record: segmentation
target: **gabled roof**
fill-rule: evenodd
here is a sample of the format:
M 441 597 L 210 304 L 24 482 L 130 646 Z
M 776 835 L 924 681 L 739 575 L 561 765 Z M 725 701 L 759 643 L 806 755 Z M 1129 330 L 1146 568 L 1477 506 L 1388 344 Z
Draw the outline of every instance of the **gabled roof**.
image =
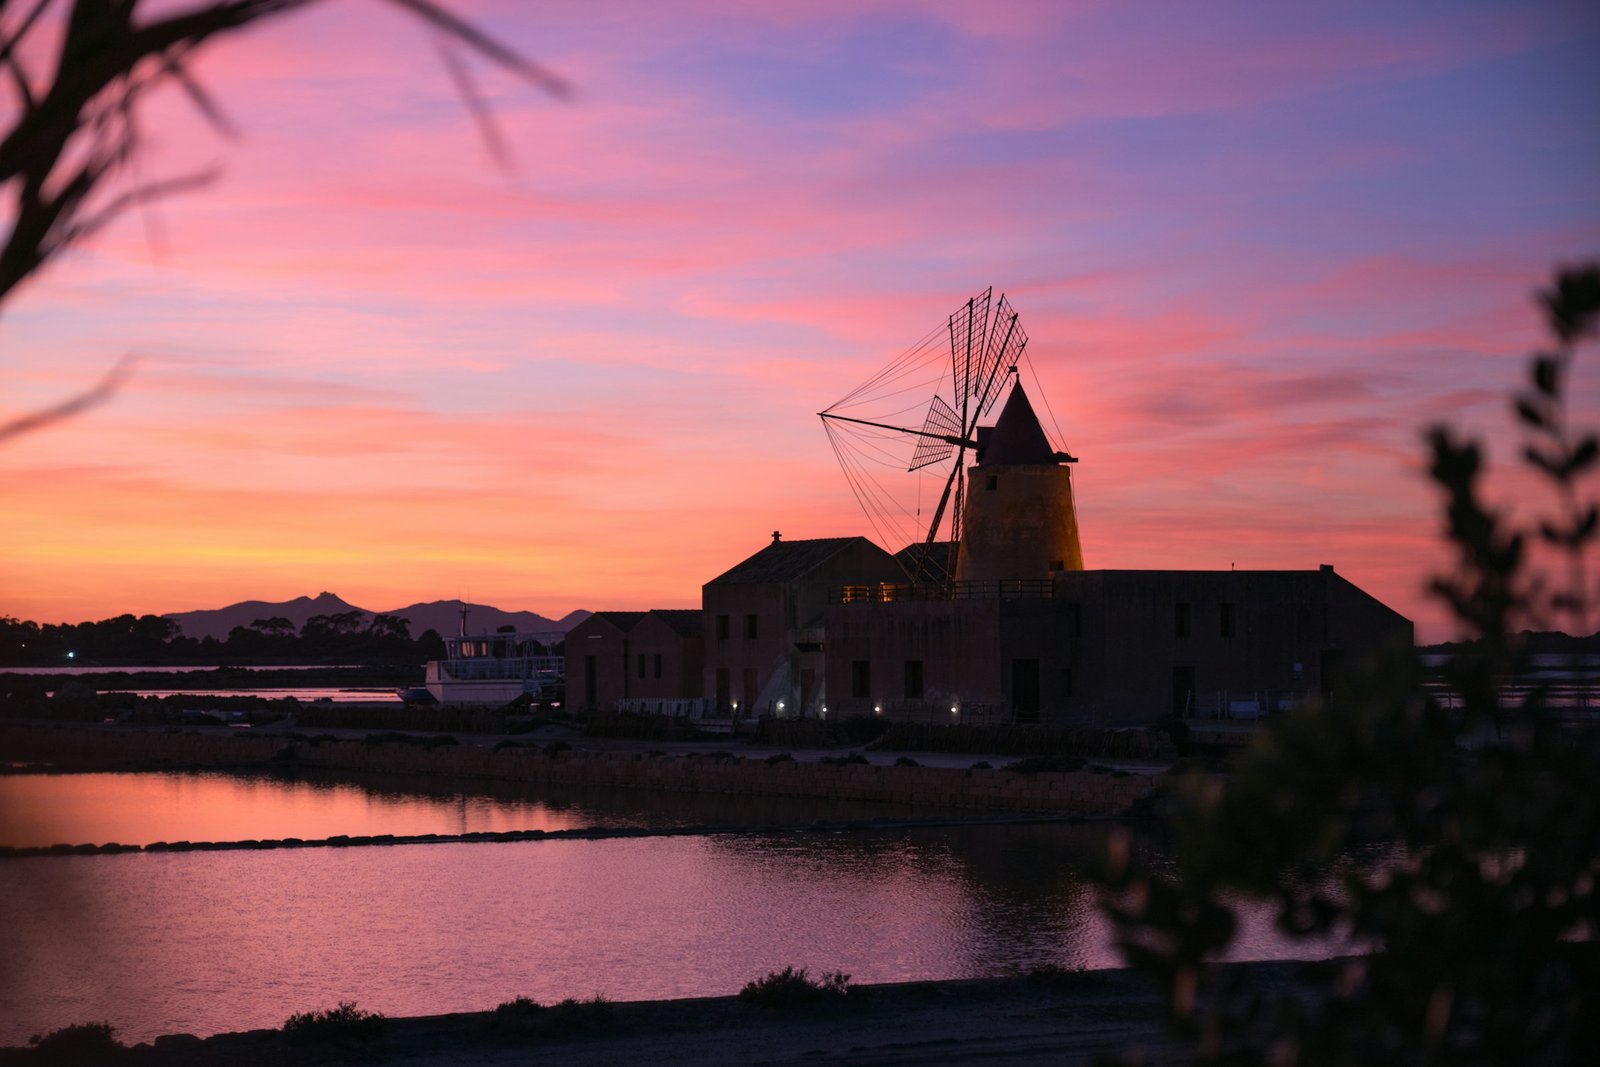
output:
M 1055 465 L 1058 459 L 1019 381 L 1013 388 L 994 426 L 984 442 L 983 452 L 978 462 L 980 466 L 1007 465 Z
M 680 636 L 689 637 L 698 637 L 703 635 L 704 619 L 703 612 L 699 609 L 654 609 L 648 614 L 659 619 Z
M 623 633 L 627 633 L 644 618 L 647 613 L 642 611 L 597 611 L 590 618 L 597 618 L 608 622 Z
M 760 584 L 793 581 L 802 578 L 848 548 L 858 544 L 873 545 L 866 537 L 856 537 L 776 541 L 705 584 Z

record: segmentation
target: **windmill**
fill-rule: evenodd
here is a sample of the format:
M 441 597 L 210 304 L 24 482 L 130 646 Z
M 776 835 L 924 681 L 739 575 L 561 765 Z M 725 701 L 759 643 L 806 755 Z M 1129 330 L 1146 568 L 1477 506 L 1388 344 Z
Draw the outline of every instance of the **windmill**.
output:
M 819 414 L 847 481 L 881 539 L 892 546 L 914 543 L 908 531 L 914 530 L 921 544 L 908 568 L 915 583 L 929 577 L 943 582 L 955 573 L 960 544 L 968 453 L 978 452 L 978 420 L 988 415 L 1024 357 L 1029 337 L 1004 295 L 994 300 L 992 287 L 965 302 L 942 327 L 936 328 L 862 385 Z M 930 518 L 924 520 L 920 490 L 914 512 L 903 499 L 904 492 L 875 473 L 874 467 L 900 468 L 909 474 L 947 465 Z M 948 531 L 940 560 L 939 539 L 948 515 Z M 1063 451 L 1056 456 L 1061 462 L 1075 462 Z M 904 448 L 912 447 L 907 463 Z

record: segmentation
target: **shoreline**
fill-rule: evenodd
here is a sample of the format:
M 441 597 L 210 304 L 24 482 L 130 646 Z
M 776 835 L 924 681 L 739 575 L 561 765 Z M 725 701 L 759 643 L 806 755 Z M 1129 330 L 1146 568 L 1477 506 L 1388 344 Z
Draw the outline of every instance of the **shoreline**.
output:
M 1188 1062 L 1165 1036 L 1161 1001 L 1151 980 L 1130 970 L 1064 971 L 1049 969 L 1029 975 L 852 986 L 849 993 L 790 1007 L 762 1007 L 733 995 L 672 1000 L 576 1002 L 524 1012 L 496 1010 L 384 1019 L 376 1035 L 338 1034 L 307 1041 L 277 1028 L 207 1036 L 167 1035 L 120 1050 L 108 1062 L 153 1067 L 276 1067 L 283 1063 L 357 1058 L 401 1065 L 508 1067 L 537 1060 L 575 1065 L 650 1062 L 653 1066 L 817 1063 L 894 1064 L 1090 1064 L 1100 1055 L 1134 1050 L 1153 1063 Z M 1266 988 L 1304 987 L 1302 974 L 1327 963 L 1314 961 L 1217 964 L 1208 970 Z M 0 1048 L 0 1065 L 38 1062 L 30 1048 Z
M 104 854 L 374 847 L 439 844 L 533 842 L 548 840 L 598 840 L 694 836 L 771 835 L 935 828 L 958 826 L 1005 826 L 1115 821 L 1116 816 L 1002 814 L 991 816 L 886 817 L 856 820 L 817 820 L 803 824 L 741 826 L 720 824 L 656 827 L 581 827 L 553 830 L 472 831 L 455 834 L 426 833 L 422 834 L 336 835 L 325 838 L 246 839 L 223 841 L 159 841 L 146 844 L 94 843 L 12 846 L 0 845 L 0 860 L 41 857 L 100 855 Z
M 648 746 L 651 742 L 591 745 L 581 738 L 543 746 L 486 736 L 443 740 L 388 732 L 364 737 L 304 736 L 252 731 L 214 733 L 168 728 L 22 723 L 0 723 L 0 757 L 9 762 L 52 764 L 58 770 L 148 770 L 301 767 L 325 771 L 512 781 L 541 785 L 595 786 L 657 792 L 864 802 L 945 815 L 954 812 L 1095 816 L 1128 814 L 1149 800 L 1160 788 L 1160 777 L 1076 760 L 1075 769 L 1010 770 L 989 765 L 947 766 L 875 763 L 858 754 L 808 761 L 785 754 L 741 756 L 725 750 L 674 753 Z

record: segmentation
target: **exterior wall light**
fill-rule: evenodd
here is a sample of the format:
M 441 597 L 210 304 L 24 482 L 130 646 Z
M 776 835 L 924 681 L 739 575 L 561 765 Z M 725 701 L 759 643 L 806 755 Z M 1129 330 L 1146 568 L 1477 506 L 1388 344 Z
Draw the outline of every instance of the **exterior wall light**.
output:
M 785 704 L 782 700 L 778 701 L 776 706 L 777 710 L 780 714 L 785 710 Z
M 882 714 L 882 705 L 877 703 L 874 707 L 874 713 L 880 715 Z

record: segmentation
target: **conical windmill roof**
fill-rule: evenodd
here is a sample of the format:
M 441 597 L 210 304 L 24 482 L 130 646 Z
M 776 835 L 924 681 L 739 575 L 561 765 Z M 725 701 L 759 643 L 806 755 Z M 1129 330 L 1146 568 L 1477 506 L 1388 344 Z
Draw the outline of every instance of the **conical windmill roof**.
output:
M 1013 388 L 993 428 L 988 435 L 979 466 L 1056 464 L 1058 459 L 1019 381 Z

